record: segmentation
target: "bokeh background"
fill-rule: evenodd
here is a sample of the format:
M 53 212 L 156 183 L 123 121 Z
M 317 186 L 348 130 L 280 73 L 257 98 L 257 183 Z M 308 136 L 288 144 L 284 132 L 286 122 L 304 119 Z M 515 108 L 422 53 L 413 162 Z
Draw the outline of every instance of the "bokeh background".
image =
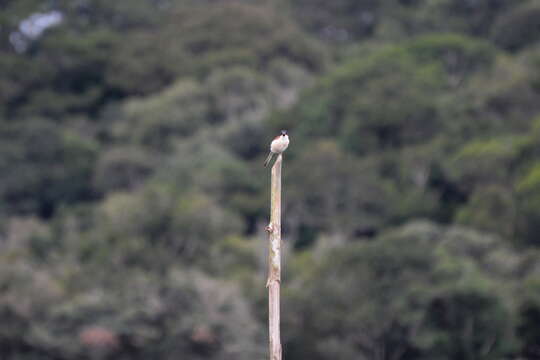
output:
M 285 359 L 452 360 L 540 359 L 540 0 L 235 0 L 1 0 L 0 5 L 0 360 L 267 359 L 266 233 L 269 209 L 269 171 L 261 166 L 271 139 L 282 129 L 289 129 L 291 144 L 284 157 L 283 201 L 284 269 L 282 288 L 282 337 Z

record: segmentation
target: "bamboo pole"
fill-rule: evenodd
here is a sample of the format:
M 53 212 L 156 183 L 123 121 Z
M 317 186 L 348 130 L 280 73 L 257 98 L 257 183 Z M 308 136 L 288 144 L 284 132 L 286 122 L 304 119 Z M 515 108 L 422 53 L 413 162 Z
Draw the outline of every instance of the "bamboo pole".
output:
M 274 164 L 271 171 L 271 215 L 270 222 L 266 229 L 269 234 L 269 260 L 268 277 L 266 286 L 269 293 L 269 344 L 270 360 L 282 360 L 282 350 L 280 336 L 280 292 L 281 270 L 281 179 L 282 155 L 280 154 Z

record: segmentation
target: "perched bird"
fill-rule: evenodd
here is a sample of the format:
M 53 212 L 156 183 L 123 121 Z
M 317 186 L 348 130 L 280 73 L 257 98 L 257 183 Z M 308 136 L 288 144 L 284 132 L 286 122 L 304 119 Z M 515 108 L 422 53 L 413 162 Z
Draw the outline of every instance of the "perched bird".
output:
M 289 137 L 286 130 L 281 130 L 281 134 L 274 138 L 270 146 L 270 152 L 264 163 L 265 168 L 268 165 L 272 158 L 274 154 L 280 154 L 286 150 L 289 144 Z

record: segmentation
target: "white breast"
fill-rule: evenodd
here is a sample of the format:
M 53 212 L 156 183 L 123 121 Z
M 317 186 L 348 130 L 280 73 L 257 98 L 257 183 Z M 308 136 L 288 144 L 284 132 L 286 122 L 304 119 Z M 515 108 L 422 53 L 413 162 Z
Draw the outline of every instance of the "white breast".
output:
M 272 141 L 270 149 L 272 153 L 276 153 L 277 154 L 281 153 L 286 150 L 289 144 L 289 138 L 286 134 L 286 136 L 280 136 L 276 139 Z

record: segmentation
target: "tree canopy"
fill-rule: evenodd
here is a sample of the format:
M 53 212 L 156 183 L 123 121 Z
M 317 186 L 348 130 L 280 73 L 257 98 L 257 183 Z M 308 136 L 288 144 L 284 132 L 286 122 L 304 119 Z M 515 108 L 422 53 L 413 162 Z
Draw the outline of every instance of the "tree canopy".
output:
M 540 6 L 535 0 L 343 0 L 321 1 L 291 0 L 152 0 L 82 1 L 4 0 L 0 20 L 0 359 L 35 360 L 104 359 L 262 359 L 266 357 L 265 234 L 269 208 L 269 173 L 261 166 L 271 140 L 280 129 L 288 129 L 292 141 L 283 158 L 283 233 L 286 250 L 283 280 L 283 341 L 285 358 L 399 360 L 448 359 L 540 359 L 540 85 Z

